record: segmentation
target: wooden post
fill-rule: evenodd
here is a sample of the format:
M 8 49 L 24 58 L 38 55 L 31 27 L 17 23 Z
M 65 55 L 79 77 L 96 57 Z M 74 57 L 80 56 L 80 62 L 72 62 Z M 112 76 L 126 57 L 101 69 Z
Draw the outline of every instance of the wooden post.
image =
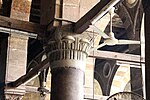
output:
M 149 40 L 150 36 L 150 19 L 149 21 L 150 15 L 150 1 L 148 0 L 143 0 L 143 5 L 145 16 L 145 23 L 144 21 L 145 25 L 144 23 L 145 27 L 145 40 L 146 38 L 145 45 L 145 58 L 146 56 L 145 61 L 145 73 L 146 87 L 146 100 L 150 100 L 150 94 L 149 96 L 150 92 L 150 66 L 149 68 L 150 64 L 150 47 L 149 42 L 150 44 L 150 38 Z

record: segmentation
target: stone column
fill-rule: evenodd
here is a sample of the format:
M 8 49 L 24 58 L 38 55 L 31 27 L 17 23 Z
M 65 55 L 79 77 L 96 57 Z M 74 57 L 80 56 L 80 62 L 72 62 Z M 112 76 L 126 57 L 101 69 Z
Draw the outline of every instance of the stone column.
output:
M 79 37 L 67 36 L 64 37 L 59 39 L 60 40 L 49 41 L 49 43 L 46 49 L 50 64 L 52 76 L 51 87 L 51 100 L 83 100 L 84 96 L 84 74 L 86 63 L 87 52 L 89 44 L 88 40 L 84 39 L 80 39 Z
M 5 82 L 6 84 L 16 80 L 23 75 L 26 74 L 26 70 L 27 54 L 28 37 L 29 36 L 20 35 L 13 32 L 11 32 L 10 37 L 9 35 L 8 40 L 7 55 L 6 68 L 5 73 L 6 71 L 5 78 Z M 22 85 L 14 89 L 5 88 L 5 100 L 21 100 L 21 99 L 25 92 L 25 88 L 24 85 Z

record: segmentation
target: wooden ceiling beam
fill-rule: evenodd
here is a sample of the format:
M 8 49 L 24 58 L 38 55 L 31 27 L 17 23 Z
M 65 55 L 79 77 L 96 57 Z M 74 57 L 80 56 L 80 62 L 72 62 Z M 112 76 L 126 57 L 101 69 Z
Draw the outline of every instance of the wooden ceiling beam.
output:
M 41 16 L 40 23 L 42 25 L 48 25 L 50 21 L 51 22 L 53 19 L 54 21 L 55 14 L 55 10 L 56 0 L 41 0 L 40 7 L 41 8 L 40 11 L 40 18 Z
M 126 54 L 115 52 L 105 51 L 97 50 L 95 51 L 90 53 L 89 56 L 89 57 L 103 59 L 114 59 L 116 60 L 128 62 L 128 64 L 133 64 L 133 63 L 137 64 L 141 63 L 145 64 L 145 58 L 141 58 L 140 55 Z M 6 87 L 7 88 L 15 88 L 26 82 L 31 79 L 35 76 L 40 72 L 49 67 L 48 59 L 45 59 L 45 60 L 36 66 L 29 72 L 25 75 L 24 75 L 15 81 L 7 84 Z
M 89 57 L 103 59 L 113 59 L 123 61 L 132 62 L 141 63 L 145 63 L 145 58 L 143 58 L 139 55 L 128 54 L 115 52 L 109 51 L 96 50 L 96 51 L 91 52 L 89 56 Z
M 1 27 L 17 30 L 27 32 L 36 34 L 41 35 L 42 35 L 42 34 L 44 31 L 43 26 L 39 24 L 25 21 L 23 21 L 11 18 L 2 16 L 0 16 L 0 27 Z

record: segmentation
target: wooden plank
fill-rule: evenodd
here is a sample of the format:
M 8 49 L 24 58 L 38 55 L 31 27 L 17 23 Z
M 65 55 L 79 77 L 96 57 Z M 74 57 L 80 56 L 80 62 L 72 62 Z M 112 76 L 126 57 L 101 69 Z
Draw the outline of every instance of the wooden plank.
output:
M 77 33 L 81 33 L 87 29 L 88 27 L 89 29 L 89 25 L 93 23 L 91 22 L 95 20 L 94 19 L 100 18 L 101 15 L 101 17 L 106 14 L 109 9 L 110 11 L 111 6 L 110 8 L 110 4 L 112 7 L 112 4 L 116 4 L 114 3 L 121 1 L 119 0 L 102 0 L 96 4 L 90 11 L 85 14 L 82 18 L 78 20 L 74 26 L 74 32 Z
M 118 65 L 126 65 L 124 66 L 129 65 L 131 65 L 128 67 L 141 68 L 142 68 L 141 64 L 141 63 L 132 62 L 122 61 L 117 60 L 116 63 Z M 145 64 L 144 62 L 144 64 L 142 63 L 144 66 Z
M 28 33 L 33 33 L 37 34 L 42 35 L 42 34 L 44 31 L 44 26 L 43 26 L 39 24 L 25 21 L 23 21 L 15 19 L 2 16 L 0 16 L 0 27 L 3 27 L 17 30 L 21 31 L 30 32 Z
M 32 33 L 21 31 L 16 30 L 8 28 L 0 27 L 0 33 L 5 33 L 10 34 L 14 33 L 19 35 L 17 36 L 21 35 L 19 36 L 26 36 L 32 38 L 37 39 L 38 35 L 34 33 Z
M 139 63 L 142 62 L 140 63 L 145 63 L 145 58 L 141 58 L 140 55 L 136 55 L 130 54 L 121 53 L 106 51 L 97 50 L 95 51 L 90 53 L 89 57 L 97 58 L 102 59 L 113 59 L 118 60 L 131 62 L 135 62 Z

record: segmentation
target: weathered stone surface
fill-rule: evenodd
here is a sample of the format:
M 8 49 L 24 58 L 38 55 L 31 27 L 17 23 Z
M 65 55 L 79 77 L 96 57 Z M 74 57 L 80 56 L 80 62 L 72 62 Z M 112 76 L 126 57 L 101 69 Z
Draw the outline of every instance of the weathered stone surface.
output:
M 89 0 L 91 1 L 87 0 L 81 0 L 80 3 L 80 18 L 86 14 L 98 1 L 99 0 Z
M 62 7 L 58 4 L 56 4 L 55 11 L 55 16 L 56 18 L 60 18 L 60 7 Z
M 12 9 L 11 12 L 11 13 L 10 17 L 16 19 L 23 20 L 24 21 L 28 21 L 29 19 L 29 17 L 30 13 L 26 13 L 22 12 Z
M 92 98 L 93 96 L 93 82 L 94 84 L 93 77 L 94 77 L 92 73 L 93 73 L 93 70 L 89 70 L 87 69 L 85 70 L 85 74 L 84 87 L 84 94 L 85 98 Z
M 130 80 L 130 66 L 128 65 L 124 66 L 126 65 L 120 65 L 120 66 L 117 71 L 115 76 L 114 77 L 112 84 L 111 91 L 110 90 L 110 95 L 114 95 L 112 94 L 119 92 L 123 92 L 126 86 Z M 127 91 L 132 91 L 130 90 L 129 90 Z M 130 88 L 129 86 L 128 88 Z
M 26 36 L 21 36 L 14 33 L 12 34 L 8 37 L 8 45 L 7 54 L 6 69 L 5 82 L 8 83 L 14 81 L 23 75 L 26 74 L 26 69 L 27 57 L 27 53 L 28 37 Z M 6 87 L 5 91 L 5 95 L 8 95 L 8 99 L 8 100 L 12 100 L 13 99 L 9 99 L 9 97 L 12 98 L 17 98 L 18 95 L 19 97 L 24 95 L 25 91 L 25 87 L 22 85 L 17 88 L 15 89 L 7 89 Z M 16 99 L 19 100 L 21 99 Z M 13 97 L 12 96 L 13 93 Z M 16 97 L 15 96 L 16 94 Z
M 39 100 L 40 96 L 40 94 L 38 93 L 26 93 L 22 100 Z M 49 100 L 51 99 L 47 99 L 45 100 Z
M 31 4 L 31 0 L 20 0 L 22 1 L 18 0 L 12 0 L 11 11 L 10 17 L 13 18 L 21 20 L 28 21 L 29 20 L 30 10 Z
M 99 0 L 89 0 L 91 1 L 87 0 L 80 0 L 80 7 L 83 8 L 87 8 L 87 10 L 88 10 L 94 6 Z
M 94 86 L 93 88 L 94 84 L 93 86 L 94 82 L 94 81 L 93 77 L 94 79 L 94 74 L 93 73 L 94 69 L 95 59 L 91 58 L 87 58 L 86 64 L 85 75 L 84 89 L 85 95 L 84 93 L 86 99 L 87 98 L 92 98 L 93 96 L 93 92 Z
M 30 13 L 30 11 L 31 1 L 27 0 L 20 0 L 22 1 L 18 0 L 12 0 L 12 4 L 11 8 L 17 11 L 23 12 L 26 13 Z
M 84 16 L 89 10 L 86 8 L 84 8 L 80 7 L 80 18 Z
M 81 0 L 63 0 L 64 4 L 67 5 L 79 5 L 80 1 Z
M 13 81 L 20 77 L 20 76 L 25 74 L 26 72 L 26 67 L 27 49 L 28 39 L 20 39 L 17 37 L 10 36 L 8 42 L 9 40 L 8 49 L 7 63 L 6 68 L 7 66 L 6 75 L 6 82 Z
M 84 82 L 85 80 L 84 85 L 84 92 L 85 98 L 92 98 L 93 96 L 93 87 L 94 81 L 93 83 L 94 78 L 93 80 L 94 76 L 93 72 L 94 70 L 95 59 L 91 58 L 87 58 L 86 65 L 85 74 L 85 78 Z
M 80 12 L 79 6 L 75 6 L 63 5 L 63 18 L 66 19 L 70 20 L 71 21 L 75 21 L 76 22 L 79 18 L 79 10 Z

